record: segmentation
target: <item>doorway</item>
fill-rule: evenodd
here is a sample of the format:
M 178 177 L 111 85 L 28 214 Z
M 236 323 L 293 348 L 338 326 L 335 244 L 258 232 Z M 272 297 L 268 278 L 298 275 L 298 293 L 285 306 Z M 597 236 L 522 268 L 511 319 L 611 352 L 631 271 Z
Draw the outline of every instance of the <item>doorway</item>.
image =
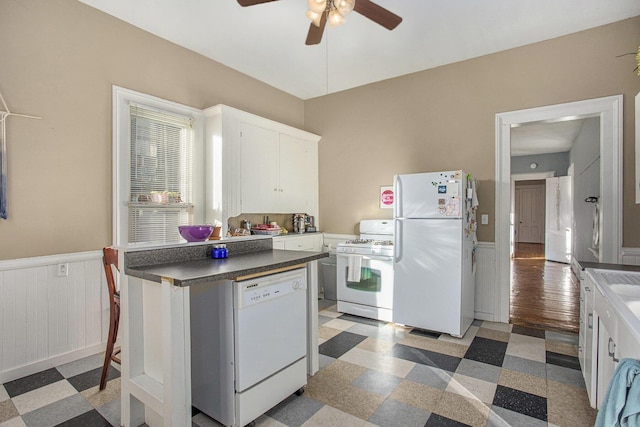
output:
M 522 247 L 534 245 L 544 245 L 545 241 L 545 210 L 546 206 L 545 201 L 546 188 L 544 180 L 515 181 L 514 214 L 514 238 L 516 245 L 523 244 Z M 516 256 L 518 251 L 516 247 Z
M 522 124 L 580 118 L 598 117 L 600 128 L 600 178 L 599 189 L 601 200 L 600 218 L 598 228 L 601 238 L 596 257 L 598 262 L 618 262 L 621 242 L 621 189 L 622 179 L 620 166 L 622 142 L 622 95 L 498 114 L 496 118 L 496 269 L 495 320 L 508 324 L 510 313 L 511 263 L 513 226 L 512 205 L 514 201 L 511 184 L 511 128 Z

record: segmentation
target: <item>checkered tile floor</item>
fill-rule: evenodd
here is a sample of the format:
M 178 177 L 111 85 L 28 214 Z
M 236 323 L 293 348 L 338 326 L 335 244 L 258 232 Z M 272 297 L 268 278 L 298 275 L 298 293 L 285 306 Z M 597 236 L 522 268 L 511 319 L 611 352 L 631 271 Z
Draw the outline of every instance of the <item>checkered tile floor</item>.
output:
M 596 411 L 590 408 L 577 358 L 577 336 L 573 334 L 535 330 L 499 323 L 476 321 L 461 339 L 338 313 L 330 301 L 320 301 L 319 327 L 321 371 L 309 379 L 304 395 L 290 397 L 258 419 L 255 425 L 273 427 L 292 426 L 486 426 L 495 427 L 518 426 L 588 426 L 594 424 Z M 0 385 L 0 426 L 118 426 L 120 421 L 119 374 L 115 368 L 110 370 L 110 380 L 105 391 L 97 392 L 102 356 L 98 355 Z M 220 425 L 194 408 L 193 425 L 203 427 Z

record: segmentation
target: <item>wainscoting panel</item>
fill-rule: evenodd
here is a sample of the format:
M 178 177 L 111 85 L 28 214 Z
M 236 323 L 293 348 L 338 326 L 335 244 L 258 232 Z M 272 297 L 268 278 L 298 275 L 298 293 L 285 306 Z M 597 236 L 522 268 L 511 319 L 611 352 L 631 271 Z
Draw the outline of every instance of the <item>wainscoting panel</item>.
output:
M 479 242 L 477 245 L 477 254 L 475 301 L 475 318 L 481 320 L 495 321 L 496 316 L 496 301 L 497 295 L 495 265 L 495 242 Z
M 640 265 L 640 248 L 622 248 L 622 261 L 621 259 L 622 264 L 631 265 Z
M 0 383 L 5 382 L 92 354 L 103 351 L 108 332 L 109 310 L 108 293 L 102 265 L 101 252 L 97 251 L 14 260 L 0 261 Z M 62 263 L 66 268 L 68 275 L 59 275 L 59 267 Z

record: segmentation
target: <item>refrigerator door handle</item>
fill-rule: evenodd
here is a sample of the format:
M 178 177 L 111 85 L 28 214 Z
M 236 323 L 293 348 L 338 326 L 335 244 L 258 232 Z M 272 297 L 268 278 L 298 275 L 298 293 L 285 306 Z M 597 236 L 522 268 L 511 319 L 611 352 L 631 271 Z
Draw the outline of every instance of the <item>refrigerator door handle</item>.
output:
M 400 176 L 396 175 L 394 178 L 394 193 L 395 191 L 394 198 L 395 198 L 393 206 L 394 206 L 394 217 L 398 218 L 402 218 L 401 193 L 402 185 Z
M 396 219 L 394 222 L 394 263 L 400 262 L 402 258 L 401 245 L 398 243 L 402 241 L 401 237 L 402 237 L 401 233 L 402 227 L 401 220 Z

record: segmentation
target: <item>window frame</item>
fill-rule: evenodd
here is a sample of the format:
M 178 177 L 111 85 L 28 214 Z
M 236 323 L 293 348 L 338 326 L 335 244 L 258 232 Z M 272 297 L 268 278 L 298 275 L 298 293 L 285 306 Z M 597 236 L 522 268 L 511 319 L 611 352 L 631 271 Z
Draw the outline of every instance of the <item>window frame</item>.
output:
M 113 206 L 112 234 L 113 244 L 121 248 L 136 247 L 144 247 L 162 245 L 180 244 L 180 241 L 169 243 L 154 242 L 146 243 L 129 243 L 128 235 L 129 223 L 130 181 L 130 150 L 131 122 L 129 105 L 132 103 L 167 112 L 192 117 L 193 121 L 192 180 L 193 224 L 204 223 L 205 211 L 204 188 L 205 184 L 204 145 L 204 118 L 202 110 L 169 101 L 153 96 L 116 86 L 113 86 L 113 198 L 112 202 Z

